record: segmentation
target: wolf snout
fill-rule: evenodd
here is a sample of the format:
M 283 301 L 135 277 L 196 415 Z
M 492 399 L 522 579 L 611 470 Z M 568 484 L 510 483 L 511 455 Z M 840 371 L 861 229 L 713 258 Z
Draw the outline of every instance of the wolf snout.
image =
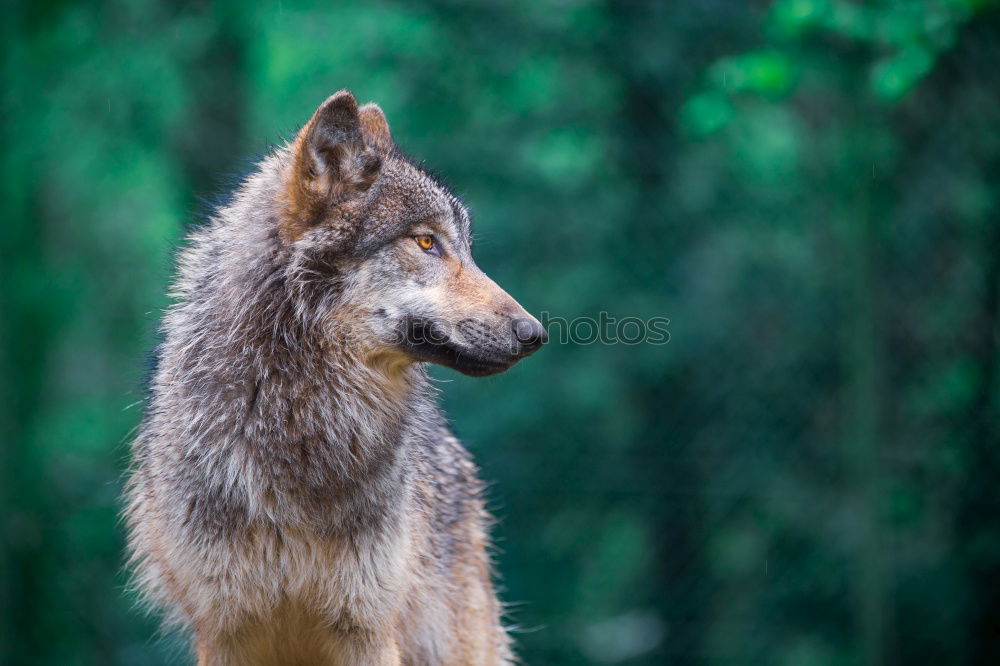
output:
M 527 355 L 535 351 L 540 347 L 547 342 L 548 337 L 547 332 L 540 322 L 534 319 L 519 318 L 513 321 L 513 330 L 515 338 L 519 344 L 519 355 Z

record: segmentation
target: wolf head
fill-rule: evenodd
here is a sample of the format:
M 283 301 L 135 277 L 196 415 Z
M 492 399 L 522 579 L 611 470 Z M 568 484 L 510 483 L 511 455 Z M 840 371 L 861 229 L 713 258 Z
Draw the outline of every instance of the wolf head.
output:
M 469 375 L 480 376 L 501 372 L 539 348 L 548 338 L 543 326 L 479 269 L 472 258 L 469 211 L 448 189 L 406 158 L 394 145 L 384 113 L 372 103 L 359 108 L 353 95 L 342 90 L 326 100 L 296 137 L 282 179 L 279 232 L 283 245 L 290 249 L 302 292 L 330 305 L 323 316 L 326 324 L 333 324 L 330 335 L 362 348 L 371 361 L 396 367 L 418 361 L 436 362 Z M 336 283 L 336 301 L 322 298 L 315 290 Z

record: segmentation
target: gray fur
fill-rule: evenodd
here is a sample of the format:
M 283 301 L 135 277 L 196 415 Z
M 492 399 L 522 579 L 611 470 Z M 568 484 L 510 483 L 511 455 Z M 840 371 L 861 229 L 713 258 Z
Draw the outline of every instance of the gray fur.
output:
M 358 106 L 341 93 L 327 101 L 296 141 L 267 157 L 206 226 L 192 233 L 179 259 L 171 306 L 163 319 L 164 339 L 144 421 L 134 444 L 127 514 L 133 564 L 139 589 L 175 623 L 194 631 L 200 664 L 361 663 L 383 664 L 506 663 L 511 657 L 488 573 L 488 522 L 474 465 L 465 449 L 447 430 L 418 353 L 398 340 L 400 329 L 415 316 L 450 328 L 449 345 L 470 373 L 480 374 L 507 367 L 530 350 L 511 347 L 511 322 L 529 316 L 480 272 L 471 259 L 469 216 L 461 202 L 398 153 L 387 136 L 352 124 Z M 322 193 L 317 213 L 289 220 L 289 189 L 297 178 L 326 178 L 300 185 Z M 411 231 L 431 231 L 448 258 L 437 263 L 411 246 Z M 338 124 L 324 133 L 316 129 L 329 116 Z

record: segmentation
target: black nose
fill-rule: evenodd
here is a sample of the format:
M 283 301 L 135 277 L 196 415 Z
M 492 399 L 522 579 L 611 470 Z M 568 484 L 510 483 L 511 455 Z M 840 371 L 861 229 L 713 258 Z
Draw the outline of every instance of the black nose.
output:
M 515 336 L 522 348 L 522 353 L 527 352 L 534 351 L 546 342 L 548 338 L 547 332 L 537 320 L 531 319 L 519 319 L 514 322 L 513 327 Z

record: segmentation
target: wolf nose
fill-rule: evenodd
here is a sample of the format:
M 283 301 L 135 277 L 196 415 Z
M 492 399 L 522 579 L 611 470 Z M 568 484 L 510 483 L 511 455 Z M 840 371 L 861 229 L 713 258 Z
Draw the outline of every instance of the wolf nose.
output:
M 548 338 L 547 332 L 541 324 L 537 320 L 531 319 L 519 319 L 515 321 L 513 328 L 515 336 L 522 348 L 522 352 L 527 352 L 534 351 L 546 342 Z

